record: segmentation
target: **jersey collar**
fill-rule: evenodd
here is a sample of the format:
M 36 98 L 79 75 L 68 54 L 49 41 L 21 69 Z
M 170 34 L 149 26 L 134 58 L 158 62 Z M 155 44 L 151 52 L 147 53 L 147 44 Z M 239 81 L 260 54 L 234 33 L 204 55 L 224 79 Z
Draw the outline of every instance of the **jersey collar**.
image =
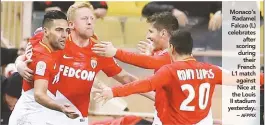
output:
M 188 57 L 181 60 L 178 61 L 196 61 L 196 60 L 192 55 Z
M 44 47 L 50 52 L 48 53 L 52 53 L 53 52 L 51 48 L 47 45 L 44 43 L 42 42 L 44 41 L 40 41 L 40 44 Z

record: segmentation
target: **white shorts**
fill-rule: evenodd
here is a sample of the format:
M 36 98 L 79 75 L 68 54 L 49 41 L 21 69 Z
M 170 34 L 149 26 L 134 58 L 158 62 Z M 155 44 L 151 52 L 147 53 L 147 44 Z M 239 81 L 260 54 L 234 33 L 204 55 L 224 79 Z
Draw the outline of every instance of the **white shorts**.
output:
M 34 113 L 27 113 L 29 114 L 23 113 L 23 115 L 19 115 L 16 113 L 12 113 L 12 115 L 10 117 L 9 121 L 9 125 L 56 125 L 53 121 L 50 121 L 53 119 L 48 118 L 49 116 L 49 114 L 46 114 L 42 112 L 38 112 Z M 56 124 L 58 125 L 60 124 Z
M 23 93 L 20 98 L 17 102 L 11 115 L 9 119 L 9 125 L 60 125 L 62 124 L 57 124 L 52 121 L 55 119 L 56 119 L 56 115 L 55 115 L 57 111 L 52 110 L 45 107 L 36 102 L 33 95 L 34 90 L 30 90 L 28 91 Z M 50 93 L 48 95 L 52 96 L 50 94 Z

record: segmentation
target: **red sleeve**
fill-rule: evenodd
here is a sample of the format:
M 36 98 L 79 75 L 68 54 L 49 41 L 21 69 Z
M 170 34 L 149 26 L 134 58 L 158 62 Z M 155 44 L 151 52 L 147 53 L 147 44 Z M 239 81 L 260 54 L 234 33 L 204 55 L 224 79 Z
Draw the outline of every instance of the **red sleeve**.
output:
M 168 55 L 147 56 L 147 55 L 138 54 L 131 52 L 127 52 L 123 50 L 119 49 L 118 49 L 116 54 L 115 57 L 116 58 L 123 62 L 139 67 L 147 69 L 158 69 L 167 64 L 170 64 L 170 57 L 169 59 Z
M 116 61 L 115 62 L 114 58 L 106 58 L 108 59 L 104 60 L 104 64 L 107 64 L 105 65 L 104 66 L 102 70 L 108 77 L 111 77 L 116 75 L 120 73 L 122 70 L 118 65 Z
M 218 66 L 213 66 L 213 70 L 212 68 L 214 75 L 214 83 L 216 84 L 220 84 L 221 86 L 222 82 L 222 75 L 223 73 L 227 73 L 228 75 L 228 71 L 223 69 L 224 68 L 222 68 Z
M 35 70 L 34 75 L 34 80 L 40 79 L 44 79 L 49 81 L 49 78 L 51 70 L 50 66 L 51 68 L 51 63 L 48 61 L 44 59 L 40 59 L 36 61 L 33 66 Z
M 155 75 L 154 75 L 149 78 L 142 80 L 133 82 L 122 86 L 114 87 L 112 89 L 114 97 L 121 97 L 126 96 L 137 93 L 143 93 L 151 91 L 166 85 L 170 83 L 173 77 L 169 70 L 166 66 L 164 66 L 156 72 Z
M 40 32 L 31 37 L 29 41 L 30 41 L 30 43 L 34 46 L 42 40 L 44 33 L 42 32 Z

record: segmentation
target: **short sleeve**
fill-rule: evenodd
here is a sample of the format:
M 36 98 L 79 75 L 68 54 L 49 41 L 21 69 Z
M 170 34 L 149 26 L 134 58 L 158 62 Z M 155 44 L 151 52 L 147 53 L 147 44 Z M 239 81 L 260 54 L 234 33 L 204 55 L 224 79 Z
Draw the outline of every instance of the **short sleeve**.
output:
M 106 58 L 103 63 L 104 63 L 102 70 L 108 77 L 111 77 L 116 75 L 120 73 L 122 70 L 118 65 L 115 59 L 113 58 Z
M 40 79 L 44 79 L 49 81 L 49 77 L 51 72 L 51 62 L 47 60 L 43 59 L 38 59 L 35 63 L 33 67 L 35 68 L 34 76 L 34 80 Z

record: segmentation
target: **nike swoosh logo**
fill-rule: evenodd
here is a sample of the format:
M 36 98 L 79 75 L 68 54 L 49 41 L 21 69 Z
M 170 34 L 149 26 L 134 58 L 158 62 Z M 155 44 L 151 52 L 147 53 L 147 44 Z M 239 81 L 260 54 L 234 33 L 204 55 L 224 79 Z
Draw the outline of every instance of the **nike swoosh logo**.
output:
M 74 57 L 69 57 L 65 55 L 64 54 L 63 58 L 68 59 L 72 59 Z

